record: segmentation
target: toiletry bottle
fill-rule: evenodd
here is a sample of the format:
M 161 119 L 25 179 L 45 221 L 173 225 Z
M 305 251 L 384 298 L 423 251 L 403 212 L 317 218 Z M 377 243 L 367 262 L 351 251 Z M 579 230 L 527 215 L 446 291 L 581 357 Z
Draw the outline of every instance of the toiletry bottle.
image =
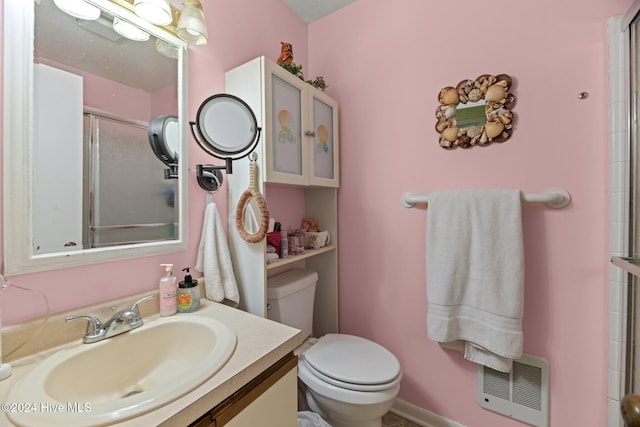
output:
M 288 258 L 288 235 L 287 231 L 281 229 L 280 234 L 280 241 L 281 239 L 280 248 L 281 253 L 280 256 L 282 258 Z
M 186 273 L 184 280 L 179 283 L 177 302 L 177 309 L 179 312 L 186 313 L 196 311 L 200 304 L 200 291 L 197 280 L 193 280 L 191 275 L 189 273 L 190 267 L 188 267 L 183 269 Z
M 177 292 L 176 279 L 172 274 L 172 264 L 161 264 L 164 269 L 164 274 L 159 283 L 159 310 L 161 316 L 169 316 L 175 314 L 177 309 L 177 301 L 176 296 Z

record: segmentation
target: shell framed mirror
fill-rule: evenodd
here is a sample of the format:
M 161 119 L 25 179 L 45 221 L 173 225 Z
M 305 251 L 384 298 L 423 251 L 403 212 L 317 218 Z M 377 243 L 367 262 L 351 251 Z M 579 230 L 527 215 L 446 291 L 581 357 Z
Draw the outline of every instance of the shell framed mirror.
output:
M 515 103 L 515 96 L 511 93 L 512 83 L 511 77 L 506 74 L 491 75 L 483 74 L 474 80 L 464 79 L 455 86 L 448 86 L 441 89 L 438 95 L 439 105 L 436 110 L 436 130 L 439 134 L 439 144 L 443 149 L 468 148 L 476 146 L 486 146 L 496 142 L 503 142 L 509 139 L 513 131 L 513 125 L 514 115 L 511 109 Z

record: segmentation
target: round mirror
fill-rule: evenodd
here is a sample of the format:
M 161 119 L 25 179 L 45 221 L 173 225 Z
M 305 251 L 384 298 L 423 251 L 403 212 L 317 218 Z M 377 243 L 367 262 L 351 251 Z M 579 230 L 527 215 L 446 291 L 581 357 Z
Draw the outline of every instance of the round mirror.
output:
M 260 208 L 256 199 L 250 198 L 244 209 L 243 215 L 243 219 L 244 229 L 247 233 L 251 235 L 255 234 L 259 231 L 260 227 L 260 223 L 258 219 L 260 215 Z
M 249 188 L 242 193 L 238 202 L 236 210 L 236 228 L 240 236 L 246 241 L 251 243 L 255 243 L 259 242 L 265 238 L 267 234 L 269 223 L 269 213 L 267 204 L 257 187 L 257 156 L 254 152 L 249 155 L 250 163 L 249 167 L 250 177 L 250 181 Z
M 243 157 L 251 151 L 256 143 L 259 130 L 256 118 L 251 108 L 242 100 L 235 96 L 227 94 L 217 94 L 206 99 L 197 110 L 196 122 L 191 122 L 192 130 L 197 143 L 210 154 L 219 158 L 239 154 L 235 159 Z M 196 130 L 200 137 L 196 136 Z
M 252 188 L 248 188 L 241 196 L 236 209 L 236 228 L 240 236 L 246 241 L 252 243 L 257 243 L 264 239 L 267 234 L 269 219 L 269 212 L 266 202 L 260 193 Z
M 162 115 L 154 118 L 149 122 L 148 131 L 149 142 L 154 153 L 162 162 L 169 166 L 178 162 L 178 154 L 180 143 L 180 131 L 178 117 L 167 115 Z

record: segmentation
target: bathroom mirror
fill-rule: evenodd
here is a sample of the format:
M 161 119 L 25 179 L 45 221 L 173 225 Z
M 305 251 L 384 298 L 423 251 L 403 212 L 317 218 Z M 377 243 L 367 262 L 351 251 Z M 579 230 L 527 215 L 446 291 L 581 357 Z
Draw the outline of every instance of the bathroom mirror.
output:
M 3 147 L 4 175 L 4 268 L 6 274 L 17 274 L 133 257 L 186 250 L 184 209 L 187 192 L 186 165 L 186 87 L 187 63 L 185 43 L 168 31 L 149 24 L 118 4 L 105 0 L 87 0 L 101 9 L 101 17 L 94 21 L 78 20 L 57 9 L 52 0 L 4 1 L 4 124 Z M 38 220 L 43 210 L 39 209 L 38 182 L 48 179 L 54 186 L 49 192 L 53 205 L 58 207 L 77 206 L 69 226 L 86 228 L 86 220 L 77 214 L 89 202 L 84 195 L 89 181 L 96 180 L 106 186 L 107 177 L 89 173 L 93 163 L 80 152 L 71 150 L 45 129 L 52 124 L 61 124 L 54 131 L 72 131 L 74 140 L 96 131 L 95 126 L 101 126 L 100 135 L 128 135 L 124 141 L 132 141 L 141 134 L 145 148 L 126 155 L 120 148 L 113 150 L 112 163 L 102 168 L 114 171 L 113 175 L 122 175 L 136 169 L 143 171 L 142 180 L 153 174 L 146 168 L 165 168 L 154 156 L 147 138 L 147 125 L 157 115 L 177 116 L 179 174 L 176 180 L 161 181 L 153 199 L 176 214 L 166 224 L 166 238 L 132 237 L 130 226 L 121 227 L 117 237 L 103 238 L 96 247 L 88 247 L 83 239 L 70 238 L 63 247 L 44 250 L 36 241 L 39 237 L 38 223 L 43 223 L 46 232 L 60 228 L 50 215 Z M 157 224 L 144 215 L 157 209 L 135 209 L 127 200 L 129 186 L 115 185 L 100 190 L 100 195 L 109 194 L 112 202 L 100 198 L 102 207 L 123 211 L 129 210 L 138 225 Z M 114 17 L 133 24 L 150 36 L 147 41 L 130 41 L 112 31 Z M 70 79 L 72 90 L 45 83 L 39 78 L 41 68 Z M 53 102 L 54 107 L 41 108 L 39 97 Z M 136 94 L 146 96 L 146 107 L 141 109 Z M 73 186 L 65 185 L 65 179 L 79 184 Z M 88 109 L 86 96 L 93 97 Z M 113 234 L 107 225 L 104 234 Z M 42 144 L 50 151 L 40 151 Z M 65 178 L 69 169 L 75 172 Z M 144 110 L 144 116 L 135 116 Z
M 242 212 L 242 216 L 241 220 L 243 224 L 244 230 L 248 235 L 252 235 L 256 234 L 259 230 L 260 224 L 258 219 L 260 216 L 260 207 L 257 202 L 255 198 L 250 198 L 246 204 Z
M 512 85 L 512 78 L 506 74 L 493 75 L 484 74 L 474 80 L 466 79 L 459 82 L 455 87 L 451 86 L 443 87 L 438 96 L 439 105 L 436 110 L 436 131 L 440 134 L 439 141 L 440 146 L 445 149 L 468 148 L 475 146 L 485 146 L 495 142 L 504 142 L 511 136 L 513 129 L 513 120 L 514 116 L 511 108 L 515 101 L 515 97 L 510 92 Z

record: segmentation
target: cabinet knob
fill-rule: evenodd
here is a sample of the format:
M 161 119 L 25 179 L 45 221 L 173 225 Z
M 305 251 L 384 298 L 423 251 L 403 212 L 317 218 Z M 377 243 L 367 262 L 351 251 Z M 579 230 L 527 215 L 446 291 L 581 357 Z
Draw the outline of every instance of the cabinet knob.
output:
M 315 137 L 316 135 L 314 131 L 307 130 L 305 133 L 306 137 L 307 136 Z

